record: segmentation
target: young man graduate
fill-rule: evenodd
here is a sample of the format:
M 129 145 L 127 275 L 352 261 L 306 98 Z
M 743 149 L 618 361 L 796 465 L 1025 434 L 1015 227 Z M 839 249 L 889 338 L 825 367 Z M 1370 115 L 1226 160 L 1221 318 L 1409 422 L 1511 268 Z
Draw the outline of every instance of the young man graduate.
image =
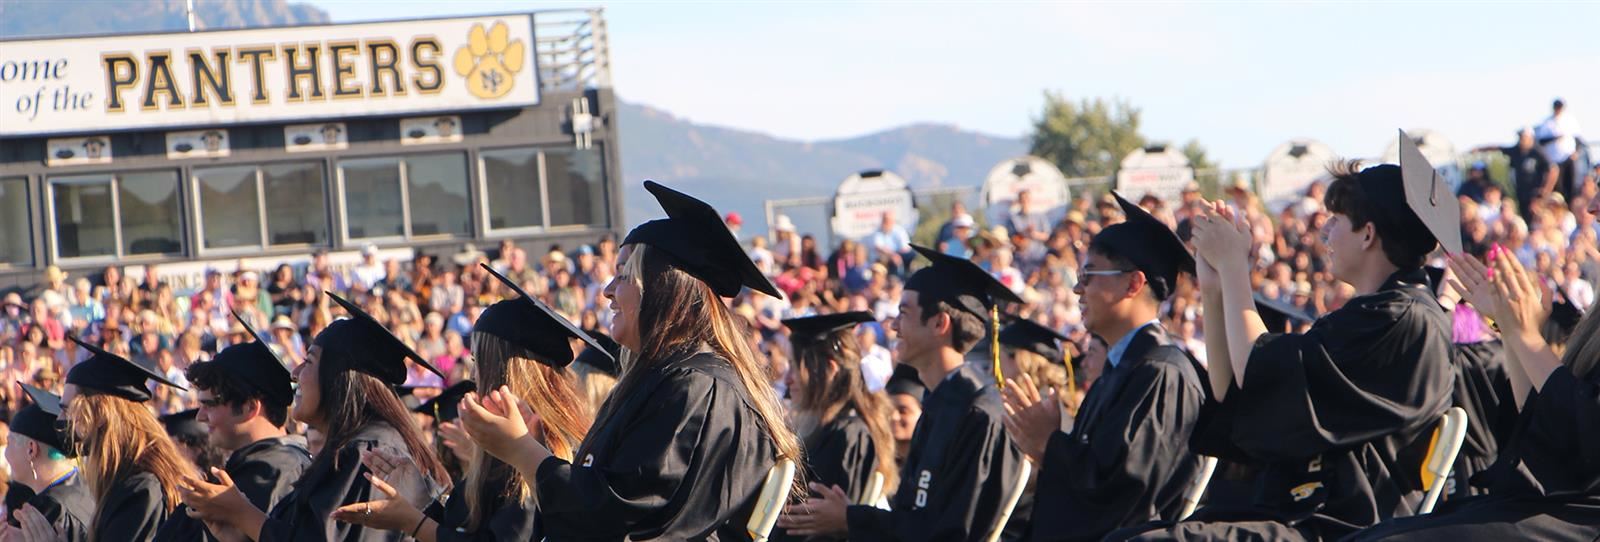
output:
M 1332 540 L 1391 517 L 1414 514 L 1422 494 L 1421 465 L 1440 414 L 1450 406 L 1453 371 L 1449 361 L 1450 322 L 1431 290 L 1421 265 L 1440 242 L 1453 254 L 1461 249 L 1456 201 L 1404 133 L 1400 135 L 1402 166 L 1383 165 L 1357 170 L 1352 164 L 1336 165 L 1326 198 L 1332 216 L 1325 227 L 1333 277 L 1354 286 L 1359 295 L 1320 319 L 1304 334 L 1267 333 L 1251 295 L 1248 252 L 1252 243 L 1249 226 L 1219 203 L 1195 220 L 1194 243 L 1200 258 L 1198 277 L 1203 294 L 1210 383 L 1215 396 L 1204 408 L 1191 443 L 1197 452 L 1260 468 L 1252 504 L 1246 507 L 1206 506 L 1181 523 L 1132 528 L 1114 533 L 1106 539 L 1183 540 Z
M 288 435 L 285 428 L 294 394 L 289 371 L 244 319 L 235 314 L 235 318 L 255 340 L 230 346 L 218 353 L 212 360 L 195 362 L 185 374 L 198 393 L 200 404 L 193 420 L 205 426 L 210 444 L 229 454 L 222 466 L 249 502 L 261 510 L 269 510 L 291 491 L 312 459 L 303 436 Z M 191 517 L 181 507 L 158 531 L 157 540 L 211 540 L 216 538 L 199 519 Z
M 998 525 L 1006 497 L 1016 485 L 1027 482 L 1017 477 L 1024 458 L 1003 427 L 1003 402 L 984 371 L 964 362 L 964 355 L 991 331 L 997 301 L 1020 302 L 1018 297 L 972 262 L 923 247 L 913 247 L 933 263 L 908 278 L 895 325 L 900 337 L 899 360 L 917 369 L 929 392 L 907 456 L 900 469 L 901 481 L 889 511 L 863 505 L 851 506 L 842 488 L 811 487 L 818 494 L 807 502 L 786 507 L 779 524 L 794 534 L 845 536 L 852 540 L 982 540 Z
M 1029 539 L 1033 540 L 1098 540 L 1113 529 L 1159 520 L 1176 520 L 1183 507 L 1183 492 L 1193 481 L 1199 462 L 1187 445 L 1206 394 L 1203 368 L 1171 338 L 1158 319 L 1160 304 L 1174 291 L 1180 272 L 1193 272 L 1194 262 L 1173 230 L 1119 195 L 1116 199 L 1128 219 L 1104 229 L 1093 238 L 1074 292 L 1082 299 L 1085 325 L 1091 333 L 1111 342 L 1105 372 L 1086 395 L 1071 432 L 1062 431 L 1056 391 L 1048 389 L 1042 397 L 1031 380 L 1009 383 L 1006 390 L 1007 426 L 1019 446 L 1041 466 Z
M 65 441 L 57 425 L 62 415 L 61 399 L 53 393 L 18 382 L 33 403 L 18 411 L 10 421 L 10 440 L 4 452 L 11 469 L 11 477 L 32 492 L 24 505 L 38 511 L 49 524 L 56 526 L 57 539 L 71 542 L 89 541 L 90 525 L 95 513 L 95 500 L 74 462 L 72 448 Z M 19 524 L 9 523 L 0 529 L 0 539 L 11 540 L 21 538 Z

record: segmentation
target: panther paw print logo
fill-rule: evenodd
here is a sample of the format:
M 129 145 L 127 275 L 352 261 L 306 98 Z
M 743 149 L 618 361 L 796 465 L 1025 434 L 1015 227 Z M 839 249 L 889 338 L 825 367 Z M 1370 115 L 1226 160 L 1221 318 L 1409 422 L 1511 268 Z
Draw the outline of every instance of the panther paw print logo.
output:
M 511 91 L 514 85 L 514 76 L 522 69 L 525 56 L 525 46 L 521 40 L 508 41 L 509 29 L 503 21 L 497 21 L 486 33 L 482 24 L 474 24 L 470 31 L 468 45 L 458 49 L 454 61 L 455 71 L 466 79 L 468 91 L 474 96 L 484 99 L 493 99 L 503 97 Z

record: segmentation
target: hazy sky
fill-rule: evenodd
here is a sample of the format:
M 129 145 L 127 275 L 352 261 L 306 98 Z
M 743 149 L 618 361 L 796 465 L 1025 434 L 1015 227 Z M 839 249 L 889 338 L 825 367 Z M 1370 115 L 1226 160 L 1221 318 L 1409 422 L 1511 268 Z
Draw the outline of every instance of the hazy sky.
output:
M 604 6 L 612 41 L 614 90 L 624 99 L 656 106 L 696 121 L 808 140 L 850 137 L 914 122 L 939 122 L 999 135 L 1024 136 L 1047 88 L 1074 97 L 1123 97 L 1144 110 L 1144 133 L 1161 141 L 1199 139 L 1224 166 L 1257 166 L 1274 146 L 1291 137 L 1316 137 L 1349 157 L 1380 155 L 1396 127 L 1438 129 L 1461 149 L 1486 143 L 1510 143 L 1515 128 L 1543 120 L 1553 97 L 1565 97 L 1570 112 L 1588 123 L 1591 141 L 1600 137 L 1600 3 L 1458 2 L 1217 3 L 1081 2 L 860 3 L 640 2 L 543 3 L 459 0 L 313 0 L 338 22 L 525 11 L 558 7 Z

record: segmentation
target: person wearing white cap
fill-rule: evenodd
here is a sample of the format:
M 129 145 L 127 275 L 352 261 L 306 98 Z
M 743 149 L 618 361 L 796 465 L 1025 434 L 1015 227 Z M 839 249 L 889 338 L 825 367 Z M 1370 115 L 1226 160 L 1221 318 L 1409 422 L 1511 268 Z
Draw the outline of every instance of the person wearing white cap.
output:
M 775 260 L 778 264 L 780 271 L 795 266 L 798 260 L 800 239 L 796 233 L 796 229 L 790 218 L 786 215 L 777 215 L 773 227 L 773 240 L 770 248 Z
M 950 237 L 940 242 L 938 248 L 943 254 L 961 258 L 968 258 L 972 255 L 967 243 L 973 236 L 975 222 L 972 216 L 966 213 L 962 213 L 955 216 L 950 222 Z
M 370 290 L 384 280 L 386 273 L 382 264 L 378 260 L 379 250 L 374 244 L 367 244 L 362 250 L 362 262 L 355 267 L 352 274 L 357 287 L 364 290 Z

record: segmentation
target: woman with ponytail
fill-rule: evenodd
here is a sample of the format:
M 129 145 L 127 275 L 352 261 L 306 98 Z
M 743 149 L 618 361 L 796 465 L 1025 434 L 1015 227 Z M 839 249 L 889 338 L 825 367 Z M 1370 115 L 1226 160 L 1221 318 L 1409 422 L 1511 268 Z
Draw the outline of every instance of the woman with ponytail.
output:
M 515 467 L 529 482 L 537 499 L 544 535 L 551 539 L 748 539 L 745 523 L 751 515 L 768 471 L 781 458 L 800 460 L 800 442 L 788 428 L 762 362 L 755 356 L 723 298 L 736 296 L 744 286 L 778 298 L 777 290 L 754 266 L 711 206 L 648 180 L 645 185 L 667 211 L 669 218 L 647 222 L 634 230 L 624 239 L 618 276 L 604 290 L 612 303 L 611 335 L 623 346 L 622 377 L 571 462 L 556 456 L 536 438 L 538 425 L 511 394 L 501 389 L 463 400 L 462 420 L 469 434 L 485 451 Z

